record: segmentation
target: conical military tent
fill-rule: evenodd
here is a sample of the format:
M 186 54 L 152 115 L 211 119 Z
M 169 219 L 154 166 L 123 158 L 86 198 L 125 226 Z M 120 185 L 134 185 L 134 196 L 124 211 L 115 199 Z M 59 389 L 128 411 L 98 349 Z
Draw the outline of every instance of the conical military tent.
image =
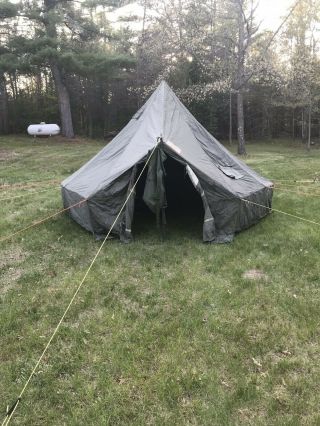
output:
M 167 206 L 166 193 L 167 178 L 166 173 L 166 160 L 171 157 L 178 168 L 183 166 L 188 177 L 201 198 L 203 207 L 203 241 L 208 242 L 230 242 L 236 233 L 256 223 L 269 213 L 269 209 L 260 206 L 271 207 L 272 195 L 272 182 L 259 175 L 230 153 L 200 124 L 180 101 L 167 84 L 163 81 L 120 133 L 95 156 L 69 177 L 62 182 L 62 194 L 64 207 L 68 208 L 84 200 L 84 202 L 69 209 L 72 218 L 87 230 L 98 236 L 104 235 L 110 229 L 138 176 L 137 170 L 153 153 L 148 163 L 143 196 L 144 203 L 157 215 L 158 222 L 165 222 L 165 210 Z M 131 196 L 112 231 L 119 236 L 122 241 L 129 242 L 132 237 L 132 226 L 135 210 L 135 195 L 133 191 Z M 168 181 L 170 185 L 177 185 L 174 180 Z M 180 188 L 174 188 L 178 193 Z

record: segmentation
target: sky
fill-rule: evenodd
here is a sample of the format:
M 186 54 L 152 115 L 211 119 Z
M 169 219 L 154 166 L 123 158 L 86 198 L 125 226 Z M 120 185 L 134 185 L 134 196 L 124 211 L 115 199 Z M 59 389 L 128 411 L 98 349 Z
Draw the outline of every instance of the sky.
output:
M 293 5 L 295 0 L 260 0 L 256 13 L 257 22 L 261 22 L 261 29 L 269 29 L 275 31 L 278 27 L 283 19 L 287 14 L 289 8 Z M 127 23 L 115 24 L 119 17 L 134 15 L 138 16 L 142 16 L 142 7 L 137 4 L 130 4 L 119 9 L 114 13 L 110 13 L 109 19 L 114 23 L 115 27 L 126 26 Z M 131 22 L 130 27 L 134 30 L 140 30 L 141 24 Z
M 281 22 L 295 2 L 292 0 L 260 0 L 258 8 L 256 13 L 258 21 L 262 21 L 261 28 L 265 29 L 276 30 L 281 23 Z
M 269 29 L 274 31 L 277 29 L 281 22 L 288 12 L 288 9 L 294 4 L 296 0 L 253 0 L 259 3 L 256 13 L 257 22 L 262 22 L 260 29 Z M 109 14 L 109 18 L 117 28 L 128 25 L 128 23 L 123 23 L 121 24 L 117 23 L 119 17 L 133 15 L 142 16 L 143 12 L 142 6 L 139 6 L 138 3 L 133 3 L 119 9 L 115 12 Z M 141 23 L 132 23 L 131 21 L 130 26 L 133 30 L 141 30 Z M 10 0 L 14 3 L 17 3 L 21 0 Z

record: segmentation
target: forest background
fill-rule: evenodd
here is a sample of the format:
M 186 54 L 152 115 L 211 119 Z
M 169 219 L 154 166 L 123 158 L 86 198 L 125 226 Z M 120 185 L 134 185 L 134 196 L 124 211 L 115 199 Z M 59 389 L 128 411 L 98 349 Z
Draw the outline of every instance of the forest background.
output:
M 44 121 L 61 125 L 63 135 L 70 138 L 76 134 L 94 138 L 113 136 L 124 126 L 161 80 L 165 79 L 200 122 L 220 140 L 238 140 L 238 154 L 246 154 L 246 140 L 286 137 L 301 139 L 308 149 L 320 139 L 320 67 L 319 46 L 320 0 L 283 1 L 282 9 L 275 8 L 274 15 L 279 15 L 277 25 L 271 29 L 266 26 L 257 1 L 249 0 L 143 0 L 136 2 L 121 0 L 22 0 L 0 2 L 0 134 L 25 132 L 29 124 Z

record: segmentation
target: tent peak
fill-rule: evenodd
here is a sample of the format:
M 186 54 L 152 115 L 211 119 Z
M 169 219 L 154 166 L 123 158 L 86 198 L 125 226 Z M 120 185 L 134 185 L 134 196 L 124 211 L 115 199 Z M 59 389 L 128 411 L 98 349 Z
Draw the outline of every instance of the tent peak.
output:
M 163 86 L 165 86 L 170 87 L 166 81 L 167 80 L 162 79 L 164 80 L 161 80 L 158 87 Z
M 159 91 L 162 90 L 163 92 L 167 92 L 168 91 L 174 93 L 170 86 L 169 85 L 165 80 L 161 80 L 161 81 L 158 86 L 156 90 L 158 89 Z

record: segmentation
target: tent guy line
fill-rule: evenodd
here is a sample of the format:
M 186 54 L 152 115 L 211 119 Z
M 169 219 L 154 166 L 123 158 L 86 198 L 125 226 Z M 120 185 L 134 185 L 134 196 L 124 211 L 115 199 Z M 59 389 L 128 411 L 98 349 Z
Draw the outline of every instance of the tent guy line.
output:
M 302 195 L 311 196 L 311 197 L 314 196 L 316 197 L 320 195 L 320 191 L 315 189 L 313 190 L 306 188 L 302 187 L 297 188 L 282 186 L 281 187 L 275 186 L 275 189 L 278 191 L 286 191 Z
M 320 197 L 320 193 L 300 192 L 302 191 L 297 190 L 280 187 L 278 188 L 276 187 L 278 191 L 286 192 L 298 195 L 314 198 L 315 197 Z
M 278 183 L 286 182 L 299 183 L 309 183 L 311 184 L 320 183 L 320 180 L 318 178 L 314 178 L 314 179 L 299 180 L 293 179 L 273 179 L 273 182 Z
M 307 189 L 312 191 L 316 190 L 320 190 L 320 185 L 318 185 L 318 182 L 310 183 L 289 183 L 285 182 L 273 181 L 275 187 L 282 187 L 301 188 Z
M 23 232 L 26 231 L 31 228 L 41 224 L 54 217 L 74 207 L 76 207 L 87 201 L 85 198 L 84 200 L 83 200 L 68 207 L 60 210 L 53 214 L 37 221 L 24 228 L 21 229 L 3 238 L 0 238 L 0 243 L 6 241 Z M 310 194 L 281 188 L 277 188 L 279 191 L 288 192 L 299 195 L 305 196 L 316 197 L 320 196 L 320 194 Z M 295 217 L 302 220 L 309 221 L 308 219 L 305 219 L 298 216 L 292 215 L 288 213 L 278 210 L 271 208 L 271 210 L 275 211 Z M 243 201 L 249 202 L 253 204 L 255 203 L 243 199 L 242 201 Z M 261 205 L 258 206 L 264 207 L 270 209 L 269 207 Z
M 54 184 L 55 183 L 60 183 L 60 181 L 55 179 L 51 179 L 53 180 L 34 181 L 30 181 L 22 182 L 23 183 L 18 182 L 10 184 L 8 183 L 0 184 L 0 190 L 6 191 L 12 189 L 17 189 L 15 190 L 24 189 L 31 189 L 35 187 L 44 186 L 50 183 Z
M 284 215 L 292 217 L 305 222 L 310 223 L 315 225 L 320 226 L 320 223 L 309 219 L 304 218 L 300 216 L 299 216 L 276 209 L 260 204 L 244 199 L 241 198 L 240 200 L 246 203 L 248 203 L 264 208 L 269 210 L 271 214 L 272 211 L 280 213 Z
M 274 186 L 278 188 L 284 187 L 285 188 L 301 189 L 302 188 L 308 190 L 314 191 L 315 190 L 320 190 L 320 186 L 319 185 L 315 185 L 299 184 L 291 184 L 275 182 Z
M 15 412 L 27 387 L 41 362 L 49 347 L 51 343 L 58 331 L 64 319 L 68 312 L 87 277 L 109 236 L 122 213 L 136 186 L 154 153 L 158 145 L 162 138 L 158 138 L 156 143 L 137 178 L 130 190 L 122 206 L 113 223 L 91 262 L 82 279 L 65 310 L 53 332 L 34 367 L 29 376 L 18 397 L 14 403 L 11 407 L 7 412 L 1 426 L 7 426 Z
M 47 188 L 43 190 L 37 191 L 28 192 L 15 196 L 10 197 L 0 198 L 0 202 L 3 201 L 7 201 L 15 199 L 32 195 L 36 195 L 42 193 L 47 192 L 54 189 L 58 189 L 61 187 L 56 185 L 53 187 Z
M 77 203 L 66 208 L 60 210 L 52 215 L 49 216 L 39 220 L 36 222 L 18 231 L 3 238 L 0 238 L 0 243 L 4 241 L 8 240 L 12 238 L 16 235 L 21 233 L 31 228 L 41 224 L 50 219 L 62 213 L 87 201 L 86 199 Z M 312 197 L 316 197 L 320 196 L 320 194 L 312 194 L 299 192 L 282 188 L 277 188 L 279 191 L 288 192 L 299 195 Z M 268 206 L 258 205 L 261 207 L 265 207 L 265 208 L 298 218 L 298 219 L 306 221 L 310 220 L 297 216 L 272 208 L 266 207 Z M 254 203 L 248 200 L 241 200 L 249 203 L 259 205 L 256 203 Z M 318 224 L 318 223 L 310 221 L 312 222 L 310 223 L 314 223 Z
M 84 199 L 77 203 L 73 204 L 73 205 L 66 208 L 60 210 L 51 215 L 37 221 L 24 228 L 21 229 L 9 235 L 2 238 L 0 238 L 0 243 L 6 241 L 23 232 L 31 228 L 41 224 L 50 219 L 68 210 L 73 207 L 77 207 L 88 200 Z

